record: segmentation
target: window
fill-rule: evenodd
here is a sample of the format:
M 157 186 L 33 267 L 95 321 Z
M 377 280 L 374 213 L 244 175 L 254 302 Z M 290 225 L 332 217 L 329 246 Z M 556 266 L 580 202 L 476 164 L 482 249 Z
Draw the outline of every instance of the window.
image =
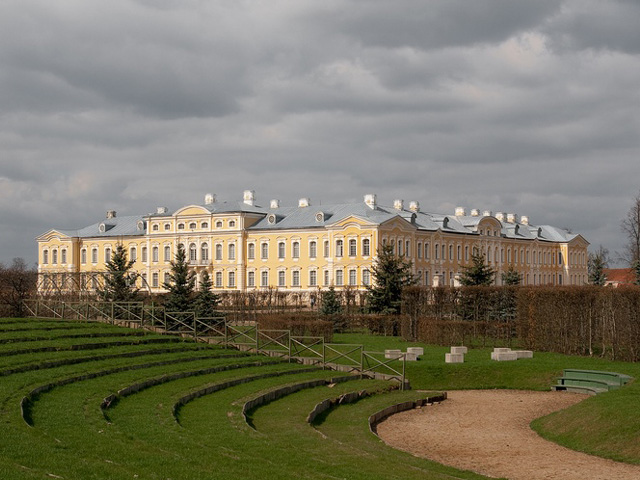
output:
M 268 259 L 268 243 L 265 242 L 261 244 L 261 259 L 265 260 Z
M 328 270 L 324 270 L 323 277 L 323 285 L 328 286 L 330 282 L 329 278 L 329 272 Z
M 336 240 L 336 249 L 335 256 L 338 257 L 343 257 L 343 240 L 339 239 L 341 240 Z
M 403 256 L 403 242 L 402 240 L 398 240 L 397 243 L 397 252 L 398 256 Z
M 292 286 L 297 287 L 301 286 L 300 285 L 300 271 L 296 270 L 295 269 L 292 273 Z
M 164 224 L 164 229 L 165 231 L 169 231 L 171 228 L 171 224 L 167 223 Z
M 217 221 L 215 225 L 217 229 L 218 228 L 222 228 L 222 221 Z
M 152 229 L 152 231 L 158 231 L 159 229 L 159 225 L 157 224 L 153 224 Z
M 154 272 L 152 275 L 152 287 L 153 287 L 157 288 L 159 285 L 159 276 L 158 272 Z
M 52 264 L 57 264 L 58 258 L 58 254 L 57 250 L 52 250 Z
M 220 244 L 216 244 L 215 247 L 215 260 L 222 260 L 222 245 Z
M 351 285 L 352 286 L 357 284 L 357 272 L 355 269 L 351 269 L 350 271 L 349 269 L 349 285 Z
M 341 270 L 336 270 L 336 276 L 335 274 L 336 280 L 336 285 L 338 286 L 342 286 L 343 284 L 343 271 Z
M 411 243 L 408 239 L 405 243 L 405 255 L 408 257 L 412 256 L 411 255 L 411 250 L 410 245 L 411 247 Z
M 329 241 L 327 240 L 326 239 L 323 243 L 323 255 L 326 259 L 327 258 L 329 257 Z
M 105 255 L 104 253 L 105 259 L 105 263 L 107 263 L 111 261 L 111 248 L 109 247 L 108 246 L 105 250 Z
M 169 245 L 165 245 L 167 246 L 164 246 L 164 258 L 163 258 L 165 262 L 170 262 L 171 260 L 171 249 Z
M 280 259 L 284 259 L 285 257 L 285 243 L 283 242 L 279 242 L 278 245 L 278 258 Z
M 439 258 L 439 245 L 437 244 L 435 244 L 434 253 L 435 251 L 435 259 L 438 260 Z
M 189 228 L 192 229 L 196 229 L 197 225 L 195 222 L 191 222 L 189 225 Z
M 426 260 L 430 259 L 430 243 L 428 242 L 427 241 L 424 245 L 424 257 Z
M 247 246 L 247 257 L 250 261 L 251 260 L 255 259 L 255 244 L 253 243 L 249 243 Z
M 371 281 L 371 274 L 369 270 L 368 269 L 364 269 L 362 273 L 362 279 L 363 285 L 370 285 Z
M 234 271 L 230 271 L 229 273 L 228 271 L 228 286 L 232 288 L 236 287 L 235 286 L 235 273 Z
M 309 257 L 312 258 L 316 258 L 317 254 L 317 242 L 315 241 L 311 241 L 309 244 Z
M 178 226 L 178 230 L 184 230 L 185 226 L 184 223 L 179 223 Z
M 460 261 L 462 260 L 462 249 L 461 245 L 458 245 L 457 248 L 457 260 Z
M 317 286 L 317 272 L 316 270 L 313 270 L 309 271 L 309 286 Z
M 143 262 L 147 262 L 147 247 L 142 247 L 141 252 L 141 261 Z
M 43 264 L 48 264 L 49 262 L 49 252 L 48 250 L 44 250 L 43 253 Z
M 279 271 L 278 274 L 278 285 L 279 287 L 283 287 L 286 285 L 285 280 L 285 271 Z
M 249 271 L 247 274 L 247 286 L 250 287 L 255 287 L 255 272 L 253 271 Z
M 453 259 L 453 245 L 450 244 L 449 247 L 449 260 L 452 261 Z
M 228 246 L 228 259 L 231 260 L 235 260 L 236 251 L 236 247 L 235 243 L 230 243 Z
M 233 220 L 230 220 L 229 223 L 229 227 L 231 228 L 235 228 L 236 224 L 237 223 Z
M 208 227 L 208 222 L 202 222 L 201 225 L 201 229 L 207 229 Z
M 300 255 L 300 244 L 298 241 L 294 241 L 292 244 L 292 257 L 297 259 Z
M 268 271 L 262 271 L 261 274 L 261 287 L 267 287 L 268 285 Z
M 136 261 L 137 259 L 137 251 L 135 247 L 131 247 L 130 249 L 129 256 L 131 261 Z
M 363 239 L 362 244 L 362 255 L 366 257 L 366 256 L 370 256 L 370 239 Z
M 206 242 L 201 245 L 201 259 L 203 262 L 207 262 L 209 259 L 209 250 L 208 245 Z
M 215 273 L 215 286 L 219 288 L 223 287 L 222 282 L 223 277 L 222 276 L 222 272 L 219 271 Z
M 155 245 L 152 249 L 152 261 L 154 262 L 158 262 L 159 260 L 159 248 L 156 246 Z
M 87 260 L 87 253 L 86 249 L 82 249 L 81 252 L 81 262 L 82 264 L 86 264 Z
M 420 259 L 422 258 L 422 245 L 423 244 L 419 243 L 417 245 L 417 258 Z
M 195 243 L 191 243 L 189 246 L 189 261 L 192 262 L 196 262 L 197 260 L 197 248 Z
M 92 251 L 92 263 L 96 264 L 98 261 L 98 250 L 97 248 L 93 248 Z
M 446 248 L 444 244 L 442 244 L 441 247 L 441 256 L 442 260 L 445 260 L 446 258 Z
M 146 272 L 144 272 L 141 274 L 142 282 L 141 281 L 142 285 L 144 288 L 145 286 L 149 284 L 147 284 L 147 276 Z M 92 280 L 95 280 L 95 278 L 92 278 Z
M 350 239 L 349 242 L 349 256 L 351 257 L 355 257 L 357 253 L 357 240 L 355 239 Z
M 163 277 L 163 281 L 165 284 L 169 284 L 170 282 L 170 273 L 168 272 L 164 272 Z
M 66 264 L 67 262 L 67 253 L 66 249 L 62 249 L 61 252 L 61 264 Z

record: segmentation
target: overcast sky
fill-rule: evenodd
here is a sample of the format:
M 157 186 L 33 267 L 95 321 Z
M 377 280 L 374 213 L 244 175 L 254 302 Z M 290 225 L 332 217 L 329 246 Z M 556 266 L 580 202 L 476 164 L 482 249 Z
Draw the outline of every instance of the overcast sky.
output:
M 423 210 L 452 214 L 456 206 L 529 215 L 532 224 L 551 224 L 580 233 L 596 248 L 601 244 L 613 253 L 624 248 L 620 224 L 640 187 L 640 3 L 636 0 L 218 0 L 0 0 L 0 262 L 8 263 L 17 256 L 36 262 L 36 236 L 52 228 L 77 229 L 99 221 L 110 208 L 122 215 L 146 214 L 161 205 L 172 208 L 203 202 L 205 193 L 215 193 L 220 201 L 242 199 L 243 189 L 255 190 L 258 203 L 267 204 L 272 197 L 292 205 L 307 196 L 313 204 L 362 200 L 364 194 L 376 193 L 380 203 L 389 204 L 396 198 L 419 201 Z

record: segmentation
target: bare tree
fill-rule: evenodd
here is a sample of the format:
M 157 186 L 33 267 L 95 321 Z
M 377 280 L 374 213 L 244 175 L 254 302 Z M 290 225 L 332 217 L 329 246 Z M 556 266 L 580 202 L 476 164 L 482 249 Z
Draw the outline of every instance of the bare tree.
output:
M 640 260 L 640 193 L 638 193 L 626 215 L 621 224 L 622 231 L 627 235 L 627 243 L 624 251 L 622 255 L 623 259 L 629 266 L 634 267 L 637 265 Z
M 0 264 L 0 301 L 10 308 L 13 316 L 20 317 L 24 316 L 24 301 L 35 293 L 37 280 L 37 271 L 33 268 L 29 268 L 23 258 L 14 258 L 11 266 L 7 268 Z

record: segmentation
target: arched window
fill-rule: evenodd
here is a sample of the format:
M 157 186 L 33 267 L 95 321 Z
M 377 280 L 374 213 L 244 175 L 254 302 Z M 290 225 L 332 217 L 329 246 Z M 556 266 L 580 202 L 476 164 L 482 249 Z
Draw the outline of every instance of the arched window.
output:
M 352 257 L 356 256 L 357 252 L 357 243 L 356 239 L 350 239 L 349 242 L 349 256 Z
M 279 242 L 278 245 L 278 258 L 281 259 L 285 258 L 285 243 L 283 242 Z
M 370 285 L 371 279 L 371 275 L 369 270 L 368 269 L 364 269 L 362 273 L 362 279 L 363 285 Z
M 340 240 L 336 240 L 336 249 L 335 256 L 338 257 L 343 257 L 343 249 L 344 243 L 343 245 L 343 240 L 339 239 Z
M 208 227 L 208 222 L 202 222 L 201 224 L 201 228 L 203 229 L 207 229 Z
M 268 243 L 264 242 L 261 245 L 261 258 L 264 260 L 268 259 Z
M 298 241 L 294 241 L 292 244 L 292 257 L 295 258 L 299 258 L 300 254 L 300 244 Z
M 197 226 L 196 222 L 192 222 L 189 224 L 189 228 L 192 229 L 196 229 Z
M 159 260 L 159 250 L 158 246 L 154 246 L 152 249 L 152 261 L 154 262 L 158 262 Z
M 56 249 L 52 250 L 52 264 L 57 264 L 58 260 L 58 253 Z
M 179 223 L 178 226 L 178 230 L 184 230 L 185 226 L 185 224 L 183 223 Z
M 215 259 L 218 260 L 222 260 L 222 244 L 216 244 L 215 247 Z
M 152 287 L 153 287 L 157 288 L 159 285 L 159 274 L 158 272 L 154 272 L 152 275 Z
M 49 251 L 47 250 L 43 250 L 43 264 L 48 264 L 49 262 Z
M 81 262 L 82 264 L 86 264 L 87 260 L 87 251 L 86 249 L 82 249 L 81 252 Z
M 171 229 L 171 224 L 167 223 L 165 223 L 164 226 L 164 230 L 167 231 Z
M 215 225 L 216 228 L 222 228 L 222 221 L 217 221 Z
M 208 245 L 206 242 L 201 245 L 201 260 L 205 262 L 209 260 L 209 250 Z
M 309 273 L 309 286 L 313 286 L 311 287 L 317 286 L 317 271 L 315 270 L 310 270 Z
M 137 259 L 137 250 L 135 247 L 131 247 L 129 253 L 129 260 L 136 261 Z
M 309 257 L 312 258 L 316 258 L 317 254 L 317 242 L 315 241 L 311 241 L 309 244 Z
M 237 223 L 233 220 L 230 220 L 229 223 L 229 227 L 231 228 L 235 228 L 236 224 Z
M 110 247 L 106 247 L 104 256 L 105 258 L 105 263 L 107 263 L 111 261 L 111 249 Z
M 146 247 L 142 247 L 141 252 L 141 261 L 143 262 L 147 262 L 147 247 L 145 246 Z
M 159 225 L 157 224 L 153 224 L 152 229 L 152 231 L 158 231 L 159 229 Z
M 66 249 L 62 249 L 61 252 L 61 264 L 66 264 L 67 262 L 67 251 Z
M 92 251 L 92 260 L 91 260 L 93 264 L 96 264 L 98 261 L 98 250 L 97 248 L 93 248 Z
M 363 239 L 362 244 L 362 255 L 366 257 L 366 256 L 370 256 L 370 239 Z
M 191 243 L 189 246 L 189 261 L 192 262 L 196 262 L 197 260 L 197 248 L 195 243 Z
M 169 245 L 165 245 L 164 248 L 164 261 L 166 262 L 170 262 L 171 260 L 171 249 Z
M 232 288 L 235 287 L 235 273 L 234 271 L 230 271 L 229 273 L 228 271 L 228 286 Z
M 235 243 L 230 243 L 228 246 L 228 259 L 231 260 L 235 260 L 236 251 L 236 247 Z
M 219 288 L 223 287 L 222 282 L 222 272 L 219 271 L 215 273 L 215 286 Z
M 249 243 L 247 246 L 247 258 L 251 260 L 255 259 L 255 244 L 253 243 Z

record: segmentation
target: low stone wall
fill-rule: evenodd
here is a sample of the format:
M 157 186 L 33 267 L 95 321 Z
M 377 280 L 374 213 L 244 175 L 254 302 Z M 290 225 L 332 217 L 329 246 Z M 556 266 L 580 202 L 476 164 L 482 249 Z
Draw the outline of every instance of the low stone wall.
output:
M 370 431 L 377 436 L 377 425 L 391 415 L 404 411 L 443 401 L 447 399 L 447 392 L 441 394 L 414 401 L 403 402 L 386 408 L 370 416 L 368 420 Z

